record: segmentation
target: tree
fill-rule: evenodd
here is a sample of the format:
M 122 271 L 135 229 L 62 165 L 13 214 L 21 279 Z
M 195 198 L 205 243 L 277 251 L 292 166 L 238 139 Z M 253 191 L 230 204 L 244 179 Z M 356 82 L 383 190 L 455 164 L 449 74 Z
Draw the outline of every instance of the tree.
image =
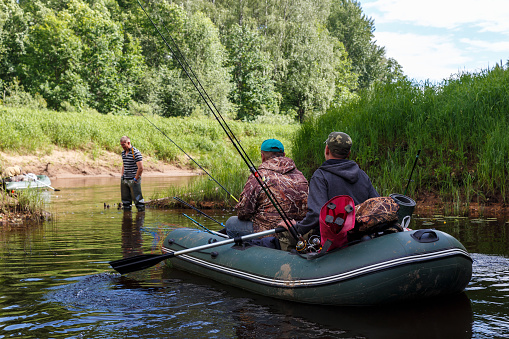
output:
M 95 108 L 102 113 L 125 111 L 133 94 L 135 85 L 143 71 L 143 58 L 137 41 L 124 33 L 120 24 L 113 21 L 102 1 L 95 1 L 92 7 L 80 0 L 70 0 L 65 9 L 56 13 L 41 5 L 36 13 L 37 23 L 32 27 L 26 39 L 27 51 L 23 57 L 21 65 L 24 76 L 23 82 L 27 84 L 31 92 L 39 92 L 48 102 L 48 106 L 55 109 L 60 109 L 62 104 L 67 103 L 78 109 L 87 106 Z
M 180 7 L 165 0 L 155 2 L 146 2 L 144 7 L 146 14 L 137 4 L 129 6 L 123 11 L 124 16 L 119 18 L 127 32 L 137 39 L 140 43 L 145 61 L 148 67 L 157 68 L 163 65 L 171 65 L 172 68 L 179 66 L 177 61 L 172 57 L 171 52 L 165 44 L 159 33 L 161 33 L 173 49 L 173 41 L 180 49 L 184 44 L 185 25 L 188 19 L 188 14 Z M 152 23 L 153 21 L 157 28 L 156 29 Z
M 327 27 L 331 35 L 335 37 L 344 44 L 349 57 L 352 61 L 353 71 L 359 74 L 359 87 L 364 88 L 369 86 L 373 81 L 383 79 L 385 72 L 385 49 L 376 45 L 373 32 L 375 28 L 373 19 L 367 17 L 362 12 L 361 4 L 355 0 L 332 0 L 330 11 L 327 21 Z
M 61 103 L 65 101 L 76 107 L 81 107 L 86 104 L 89 95 L 87 85 L 81 77 L 80 60 L 83 54 L 81 41 L 74 33 L 72 27 L 70 27 L 71 17 L 69 13 L 63 13 L 58 17 L 51 11 L 46 11 L 41 22 L 31 27 L 28 35 L 25 40 L 27 48 L 26 53 L 22 58 L 21 67 L 25 86 L 33 93 L 38 92 L 46 99 L 49 107 L 59 109 Z
M 73 29 L 83 44 L 83 55 L 81 59 L 82 71 L 87 80 L 90 91 L 95 100 L 89 102 L 91 106 L 104 113 L 121 111 L 127 108 L 138 78 L 142 72 L 143 59 L 137 41 L 133 39 L 125 39 L 121 24 L 112 20 L 107 9 L 101 1 L 95 1 L 92 7 L 79 0 L 72 0 L 69 5 L 68 12 L 72 14 Z
M 227 115 L 231 113 L 232 109 L 228 96 L 232 89 L 231 76 L 227 67 L 227 53 L 226 49 L 220 40 L 219 32 L 217 28 L 207 16 L 200 11 L 190 16 L 185 27 L 184 44 L 181 50 L 203 87 L 205 89 L 219 111 Z M 209 112 L 202 100 L 198 98 L 197 103 L 203 112 Z
M 28 31 L 28 19 L 26 14 L 19 5 L 16 0 L 0 0 L 0 89 L 6 84 L 11 82 L 18 76 L 17 69 L 20 56 L 24 54 L 25 50 L 24 38 Z
M 289 39 L 285 47 L 287 64 L 287 74 L 285 80 L 281 84 L 281 92 L 284 93 L 285 104 L 296 110 L 298 117 L 301 122 L 311 115 L 321 114 L 328 108 L 335 98 L 337 91 L 336 85 L 339 75 L 347 70 L 349 66 L 345 59 L 345 51 L 341 43 L 329 35 L 326 29 L 309 24 L 304 24 L 290 32 L 293 39 Z
M 227 41 L 226 45 L 229 52 L 229 64 L 231 67 L 231 72 L 235 86 L 230 95 L 231 100 L 237 107 L 237 118 L 251 120 L 257 116 L 267 112 L 274 113 L 278 113 L 278 95 L 275 91 L 274 82 L 272 78 L 272 65 L 270 61 L 270 55 L 263 50 L 263 38 L 258 31 L 245 26 L 234 24 L 230 29 L 226 39 Z

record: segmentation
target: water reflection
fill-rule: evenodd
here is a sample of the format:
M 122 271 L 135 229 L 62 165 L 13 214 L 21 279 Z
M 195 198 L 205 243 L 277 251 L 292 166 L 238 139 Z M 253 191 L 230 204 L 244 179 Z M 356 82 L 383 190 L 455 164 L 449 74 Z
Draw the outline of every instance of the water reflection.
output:
M 144 225 L 145 215 L 145 211 L 136 213 L 135 219 L 133 219 L 133 211 L 123 211 L 121 234 L 122 242 L 121 246 L 123 258 L 129 257 L 142 254 L 142 241 L 141 230 Z
M 48 295 L 48 302 L 61 304 L 69 316 L 61 329 L 70 334 L 80 334 L 86 338 L 137 336 L 148 338 L 174 337 L 179 338 L 228 338 L 232 337 L 245 338 L 408 338 L 471 338 L 473 317 L 469 299 L 463 294 L 450 298 L 443 298 L 421 303 L 374 307 L 338 307 L 300 304 L 259 296 L 165 267 L 156 281 L 145 276 L 125 277 L 113 274 L 101 274 L 81 278 L 76 283 L 55 288 Z
M 172 277 L 184 281 L 191 281 L 204 289 L 193 287 L 193 294 L 197 299 L 222 292 L 217 302 L 226 303 L 233 307 L 231 314 L 236 337 L 243 338 L 258 338 L 267 337 L 290 338 L 301 337 L 306 338 L 429 338 L 472 338 L 473 313 L 470 301 L 465 293 L 452 297 L 435 299 L 418 303 L 369 307 L 341 307 L 303 304 L 280 300 L 256 295 L 180 271 L 167 269 L 162 277 Z

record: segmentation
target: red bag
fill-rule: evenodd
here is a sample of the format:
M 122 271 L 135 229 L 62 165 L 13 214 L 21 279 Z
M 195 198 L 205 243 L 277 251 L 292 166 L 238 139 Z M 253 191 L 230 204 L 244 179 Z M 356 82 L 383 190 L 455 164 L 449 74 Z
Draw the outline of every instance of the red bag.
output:
M 322 250 L 328 251 L 332 249 L 342 247 L 347 244 L 347 232 L 355 227 L 355 204 L 352 198 L 346 195 L 341 195 L 331 199 L 321 208 L 319 218 Z

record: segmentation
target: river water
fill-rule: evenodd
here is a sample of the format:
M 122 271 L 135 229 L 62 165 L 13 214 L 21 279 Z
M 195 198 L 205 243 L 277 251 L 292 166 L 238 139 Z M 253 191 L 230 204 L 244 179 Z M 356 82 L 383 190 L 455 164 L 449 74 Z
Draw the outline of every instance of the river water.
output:
M 144 213 L 124 213 L 116 208 L 119 200 L 118 178 L 54 180 L 52 185 L 62 191 L 48 191 L 43 193 L 53 220 L 39 224 L 0 226 L 0 338 L 296 338 L 509 338 L 509 225 L 506 219 L 428 218 L 414 217 L 412 228 L 436 228 L 452 234 L 466 246 L 474 260 L 472 280 L 464 293 L 456 297 L 406 305 L 355 308 L 314 306 L 282 301 L 259 296 L 170 268 L 163 264 L 124 276 L 115 273 L 107 263 L 112 260 L 144 253 L 160 253 L 160 246 L 167 232 L 176 227 L 191 227 L 192 223 L 182 212 L 213 230 L 218 227 L 192 210 L 165 211 L 149 209 Z M 146 178 L 142 185 L 146 200 L 167 185 L 182 185 L 193 178 Z M 223 223 L 232 211 L 205 211 Z

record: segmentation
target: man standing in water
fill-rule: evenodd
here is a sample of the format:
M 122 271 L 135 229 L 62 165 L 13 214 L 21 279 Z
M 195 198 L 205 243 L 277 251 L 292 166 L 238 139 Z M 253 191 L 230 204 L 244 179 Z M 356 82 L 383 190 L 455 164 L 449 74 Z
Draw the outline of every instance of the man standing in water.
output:
M 140 212 L 145 210 L 145 205 L 141 189 L 141 176 L 143 169 L 142 155 L 140 151 L 131 145 L 130 137 L 123 136 L 120 140 L 121 147 L 123 148 L 122 154 L 123 165 L 121 175 L 121 198 L 124 211 L 130 211 L 132 201 L 134 201 L 136 208 Z

